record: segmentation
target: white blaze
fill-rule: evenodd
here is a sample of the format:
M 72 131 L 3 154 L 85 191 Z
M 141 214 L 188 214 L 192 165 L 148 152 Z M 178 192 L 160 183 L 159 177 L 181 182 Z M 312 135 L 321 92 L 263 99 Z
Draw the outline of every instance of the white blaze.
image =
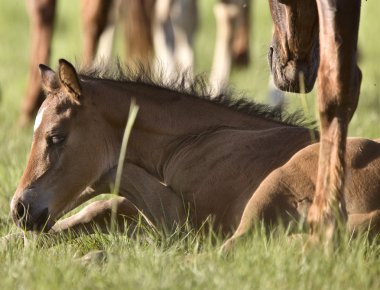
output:
M 43 118 L 43 114 L 45 110 L 45 108 L 41 108 L 36 117 L 34 125 L 34 132 L 36 131 L 41 124 Z

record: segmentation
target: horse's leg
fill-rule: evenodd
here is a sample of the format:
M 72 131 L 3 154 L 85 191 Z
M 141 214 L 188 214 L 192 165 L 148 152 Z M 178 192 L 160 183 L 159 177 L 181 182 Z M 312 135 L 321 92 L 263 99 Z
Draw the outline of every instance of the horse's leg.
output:
M 344 159 L 348 124 L 357 106 L 361 80 L 361 73 L 356 62 L 359 21 L 361 0 L 317 0 L 319 17 L 320 33 L 320 64 L 318 74 L 318 94 L 321 128 L 321 142 L 319 158 L 319 164 L 315 198 L 309 212 L 308 219 L 311 227 L 312 239 L 318 239 L 322 238 L 327 241 L 331 240 L 338 221 L 344 221 L 347 217 L 343 196 L 345 173 L 345 164 Z
M 238 227 L 231 238 L 230 238 L 223 244 L 222 249 L 224 251 L 230 251 L 238 240 L 245 235 L 256 225 L 262 220 L 267 225 L 278 222 L 279 220 L 287 224 L 290 220 L 299 218 L 300 214 L 305 214 L 304 210 L 305 206 L 305 201 L 298 202 L 287 184 L 286 172 L 292 172 L 292 170 L 284 171 L 280 168 L 278 168 L 269 175 L 260 185 L 247 204 L 244 210 Z M 302 180 L 309 180 L 307 179 L 299 179 Z
M 142 64 L 144 67 L 149 68 L 154 52 L 153 47 L 152 23 L 154 18 L 154 8 L 156 0 L 123 0 L 123 10 L 125 14 L 125 40 L 126 54 L 131 65 Z
M 91 234 L 98 230 L 104 233 L 109 233 L 112 227 L 113 218 L 118 230 L 122 232 L 125 228 L 125 224 L 128 223 L 135 224 L 139 215 L 139 210 L 129 201 L 123 197 L 118 197 L 108 200 L 96 201 L 83 208 L 79 213 L 57 222 L 52 228 L 51 233 L 55 233 L 68 234 L 77 236 L 85 234 Z
M 119 194 L 125 197 L 134 204 L 156 224 L 163 225 L 170 228 L 178 224 L 182 224 L 186 221 L 187 215 L 186 208 L 187 206 L 179 195 L 171 190 L 171 188 L 161 183 L 158 179 L 151 175 L 142 168 L 128 162 L 123 169 L 123 180 Z
M 169 188 L 158 182 L 158 180 L 136 165 L 131 164 L 127 164 L 123 171 L 123 178 L 119 194 L 123 196 L 127 196 L 131 198 L 133 202 L 124 197 L 120 197 L 104 201 L 96 201 L 87 206 L 78 213 L 74 215 L 56 223 L 53 228 L 53 233 L 70 231 L 77 235 L 93 233 L 96 227 L 105 233 L 109 232 L 112 217 L 116 217 L 118 229 L 123 230 L 125 221 L 135 223 L 140 213 L 144 214 L 150 220 L 157 225 L 169 228 L 186 221 L 186 214 L 182 200 Z M 105 189 L 106 182 L 103 181 L 98 184 L 99 187 L 93 186 L 92 191 L 83 193 L 82 202 Z
M 110 12 L 111 9 L 115 0 L 110 1 L 104 0 L 81 0 L 81 14 L 83 34 L 83 64 L 87 66 L 91 65 L 94 60 L 96 53 L 100 37 L 107 25 Z
M 57 216 L 57 219 L 84 203 L 93 198 L 101 194 L 110 193 L 111 191 L 111 186 L 114 182 L 115 180 L 116 168 L 113 168 L 103 175 L 100 179 L 90 186 L 89 186 L 82 192 L 80 194 L 73 202 L 69 204 L 61 214 L 61 215 Z
M 173 227 L 177 224 L 183 224 L 187 219 L 184 203 L 182 199 L 168 187 L 161 183 L 143 169 L 133 164 L 126 163 L 123 170 L 123 175 L 119 195 L 127 198 L 144 214 L 156 224 L 169 228 Z M 99 194 L 111 192 L 111 187 L 115 180 L 116 172 L 115 167 L 105 174 L 94 184 L 81 193 L 79 197 L 65 209 L 62 215 L 66 213 Z M 72 224 L 73 221 L 79 222 L 80 216 L 67 220 L 70 222 L 62 224 Z M 91 207 L 91 215 L 100 205 Z
M 223 3 L 223 1 L 216 4 L 214 8 L 214 12 L 217 24 L 217 33 L 212 67 L 210 75 L 210 86 L 213 91 L 213 95 L 217 95 L 219 91 L 227 85 L 230 72 L 231 68 L 231 46 L 233 31 L 233 22 L 239 13 L 239 9 L 236 5 Z
M 174 54 L 175 44 L 173 26 L 171 19 L 171 9 L 174 3 L 179 2 L 174 0 L 157 0 L 154 9 L 154 20 L 152 24 L 152 28 L 154 48 L 156 57 L 155 62 L 156 69 L 158 69 L 158 71 L 162 71 L 164 77 L 169 79 L 173 78 L 173 74 L 175 73 L 175 65 Z M 162 68 L 166 68 L 163 71 Z
M 232 45 L 232 55 L 233 63 L 237 65 L 243 66 L 247 66 L 249 63 L 249 48 L 250 34 L 249 36 L 250 30 L 250 0 L 240 0 L 236 1 L 240 8 L 239 11 L 239 16 L 237 17 L 233 34 Z
M 113 0 L 108 8 L 106 24 L 100 36 L 96 55 L 95 62 L 100 63 L 108 63 L 111 58 L 113 46 L 115 30 L 117 21 L 118 21 L 120 8 L 121 8 L 121 0 Z
M 24 125 L 31 121 L 32 117 L 37 111 L 43 100 L 43 97 L 41 93 L 41 85 L 40 72 L 37 66 L 41 63 L 49 63 L 51 41 L 52 37 L 55 14 L 56 0 L 28 0 L 27 3 L 29 15 L 31 22 L 31 48 L 29 68 L 27 88 L 23 101 L 20 121 L 20 125 Z
M 192 74 L 192 71 L 194 64 L 193 41 L 198 22 L 197 0 L 180 0 L 179 1 L 175 1 L 171 9 L 171 13 L 170 13 L 174 36 L 174 46 L 175 50 L 174 52 L 176 65 L 178 65 L 180 69 Z

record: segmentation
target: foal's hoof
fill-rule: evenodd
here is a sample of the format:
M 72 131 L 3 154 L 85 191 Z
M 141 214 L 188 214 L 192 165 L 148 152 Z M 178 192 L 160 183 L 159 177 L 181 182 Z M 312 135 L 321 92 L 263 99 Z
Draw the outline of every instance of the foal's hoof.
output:
M 23 244 L 25 242 L 23 233 L 11 233 L 13 234 L 9 234 L 0 238 L 0 242 L 1 246 L 2 249 L 6 249 L 12 245 L 12 244 L 17 243 Z
M 228 255 L 233 249 L 235 244 L 235 239 L 233 238 L 228 239 L 226 242 L 224 242 L 220 249 L 219 253 L 224 255 Z
M 87 265 L 95 263 L 96 264 L 100 264 L 106 261 L 107 256 L 105 251 L 101 250 L 96 250 L 98 251 L 92 251 L 81 257 L 77 259 L 75 259 L 84 265 Z

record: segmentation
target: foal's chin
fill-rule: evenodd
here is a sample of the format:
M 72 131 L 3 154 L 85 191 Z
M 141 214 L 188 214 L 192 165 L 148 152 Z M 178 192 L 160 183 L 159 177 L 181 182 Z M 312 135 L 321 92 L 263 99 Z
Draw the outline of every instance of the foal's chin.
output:
M 34 227 L 33 231 L 37 233 L 47 233 L 51 230 L 55 223 L 55 221 L 51 219 L 49 219 L 42 224 L 38 224 Z

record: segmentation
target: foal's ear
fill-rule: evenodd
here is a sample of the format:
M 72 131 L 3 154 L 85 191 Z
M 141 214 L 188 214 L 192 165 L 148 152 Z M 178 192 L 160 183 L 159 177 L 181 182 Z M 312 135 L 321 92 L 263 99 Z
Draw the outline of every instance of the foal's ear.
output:
M 77 73 L 75 69 L 72 64 L 67 61 L 63 59 L 59 59 L 59 67 L 58 71 L 59 79 L 61 83 L 65 88 L 69 94 L 70 98 L 75 102 L 77 103 L 79 102 L 79 98 L 82 92 Z
M 52 69 L 45 65 L 41 64 L 40 63 L 39 67 L 41 75 L 42 82 L 42 86 L 45 91 L 49 93 L 52 92 L 60 87 L 60 84 L 56 74 Z

